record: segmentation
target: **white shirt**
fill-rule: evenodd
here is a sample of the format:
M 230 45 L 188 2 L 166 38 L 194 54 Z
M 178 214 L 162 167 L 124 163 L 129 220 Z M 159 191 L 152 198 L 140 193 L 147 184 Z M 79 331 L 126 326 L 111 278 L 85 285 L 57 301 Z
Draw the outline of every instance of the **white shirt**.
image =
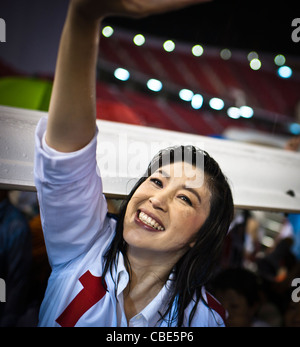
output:
M 114 236 L 116 224 L 115 220 L 107 216 L 107 205 L 102 190 L 102 183 L 96 161 L 97 134 L 87 146 L 75 152 L 69 153 L 61 153 L 49 147 L 45 141 L 45 132 L 48 118 L 44 117 L 40 121 L 36 130 L 35 162 L 34 173 L 40 207 L 41 219 L 48 256 L 52 270 L 43 302 L 40 309 L 39 326 L 106 326 L 111 327 L 122 326 L 141 326 L 146 327 L 167 325 L 166 321 L 160 321 L 159 311 L 164 312 L 164 305 L 168 300 L 168 281 L 157 295 L 142 311 L 127 322 L 124 310 L 123 299 L 123 292 L 129 282 L 129 276 L 124 265 L 123 255 L 119 253 L 116 268 L 112 274 L 107 273 L 105 281 L 108 291 L 103 287 L 101 279 L 103 271 L 103 256 Z M 192 322 L 192 326 L 224 326 L 219 303 L 203 289 L 203 296 L 210 307 L 200 301 Z M 193 306 L 191 302 L 186 309 L 186 324 L 190 312 Z

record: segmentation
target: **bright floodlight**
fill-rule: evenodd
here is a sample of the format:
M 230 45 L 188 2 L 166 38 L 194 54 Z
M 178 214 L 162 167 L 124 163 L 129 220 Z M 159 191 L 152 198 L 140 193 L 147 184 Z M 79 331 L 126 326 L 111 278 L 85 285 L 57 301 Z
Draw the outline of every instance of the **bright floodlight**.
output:
M 250 66 L 252 70 L 259 70 L 261 67 L 261 61 L 257 58 L 255 58 L 250 61 Z
M 124 81 L 128 80 L 130 76 L 130 74 L 126 69 L 122 68 L 117 68 L 114 72 L 114 74 L 115 78 L 120 79 L 118 80 Z
M 164 50 L 168 52 L 172 52 L 175 48 L 175 44 L 172 40 L 168 40 L 164 42 L 163 46 Z
M 251 118 L 253 116 L 254 112 L 252 108 L 248 106 L 242 106 L 241 108 L 240 106 L 239 112 L 240 110 L 240 115 L 245 118 Z
M 240 112 L 239 108 L 235 107 L 229 107 L 227 111 L 227 115 L 231 118 L 233 119 L 237 119 L 240 118 Z
M 182 89 L 181 91 L 180 89 L 179 95 L 180 99 L 182 99 L 184 101 L 191 101 L 194 95 L 194 94 L 191 90 L 187 89 Z
M 162 85 L 161 81 L 160 81 L 156 79 L 150 79 L 149 81 L 148 79 L 147 86 L 148 88 L 153 91 L 158 92 L 162 89 Z
M 212 98 L 209 102 L 210 107 L 215 110 L 219 110 L 223 109 L 224 105 L 224 101 L 222 99 L 218 98 Z
M 113 28 L 110 26 L 105 26 L 102 30 L 102 35 L 108 38 L 108 37 L 112 36 L 112 35 L 114 32 Z
M 286 79 L 291 77 L 292 75 L 292 69 L 290 67 L 286 66 L 282 66 L 277 70 L 278 74 L 281 78 L 285 78 Z
M 195 44 L 192 48 L 192 54 L 197 57 L 201 56 L 203 54 L 204 50 L 202 46 L 198 44 L 196 46 Z
M 142 34 L 138 34 L 134 36 L 133 41 L 136 44 L 134 45 L 141 46 L 145 43 L 145 38 Z
M 192 98 L 191 102 L 191 106 L 195 109 L 200 109 L 203 103 L 203 99 L 202 95 L 198 94 L 195 94 Z

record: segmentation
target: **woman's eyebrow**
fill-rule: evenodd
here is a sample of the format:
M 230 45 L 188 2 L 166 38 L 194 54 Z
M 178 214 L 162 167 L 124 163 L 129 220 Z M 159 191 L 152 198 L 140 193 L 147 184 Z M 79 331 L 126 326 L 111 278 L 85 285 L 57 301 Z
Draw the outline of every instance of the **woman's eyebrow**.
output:
M 201 198 L 198 192 L 193 188 L 189 187 L 185 185 L 182 185 L 182 189 L 183 189 L 187 190 L 195 195 L 201 205 Z
M 169 179 L 170 178 L 170 174 L 160 168 L 160 169 L 157 170 L 157 172 L 163 176 L 164 177 L 165 177 Z

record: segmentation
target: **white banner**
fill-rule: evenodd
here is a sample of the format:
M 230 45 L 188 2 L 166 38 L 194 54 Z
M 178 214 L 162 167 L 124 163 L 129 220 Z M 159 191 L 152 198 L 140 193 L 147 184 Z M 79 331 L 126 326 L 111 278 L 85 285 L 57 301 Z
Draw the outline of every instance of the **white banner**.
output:
M 104 192 L 109 197 L 124 197 L 130 190 L 138 178 L 143 175 L 150 160 L 160 149 L 174 145 L 193 145 L 205 150 L 216 159 L 224 173 L 228 178 L 233 192 L 235 207 L 240 208 L 289 212 L 300 212 L 300 154 L 283 150 L 219 139 L 147 127 L 97 120 L 99 131 L 97 153 L 97 159 L 103 180 Z M 34 133 L 38 120 L 47 113 L 0 106 L 0 187 L 8 189 L 29 190 L 35 190 L 33 176 L 34 140 Z

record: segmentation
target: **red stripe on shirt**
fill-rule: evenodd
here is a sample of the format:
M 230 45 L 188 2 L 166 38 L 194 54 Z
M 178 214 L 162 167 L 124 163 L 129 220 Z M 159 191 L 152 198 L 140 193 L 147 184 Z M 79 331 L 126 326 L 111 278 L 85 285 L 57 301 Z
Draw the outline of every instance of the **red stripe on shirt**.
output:
M 63 312 L 55 321 L 63 327 L 74 327 L 83 314 L 86 312 L 99 301 L 100 301 L 106 292 L 106 288 L 103 287 L 102 282 L 102 277 L 98 277 L 94 276 L 87 270 L 79 279 L 79 280 L 83 286 L 83 288 L 71 302 L 66 308 Z
M 207 301 L 208 306 L 218 313 L 225 323 L 226 316 L 226 312 L 222 305 L 210 294 L 207 292 L 206 291 Z

